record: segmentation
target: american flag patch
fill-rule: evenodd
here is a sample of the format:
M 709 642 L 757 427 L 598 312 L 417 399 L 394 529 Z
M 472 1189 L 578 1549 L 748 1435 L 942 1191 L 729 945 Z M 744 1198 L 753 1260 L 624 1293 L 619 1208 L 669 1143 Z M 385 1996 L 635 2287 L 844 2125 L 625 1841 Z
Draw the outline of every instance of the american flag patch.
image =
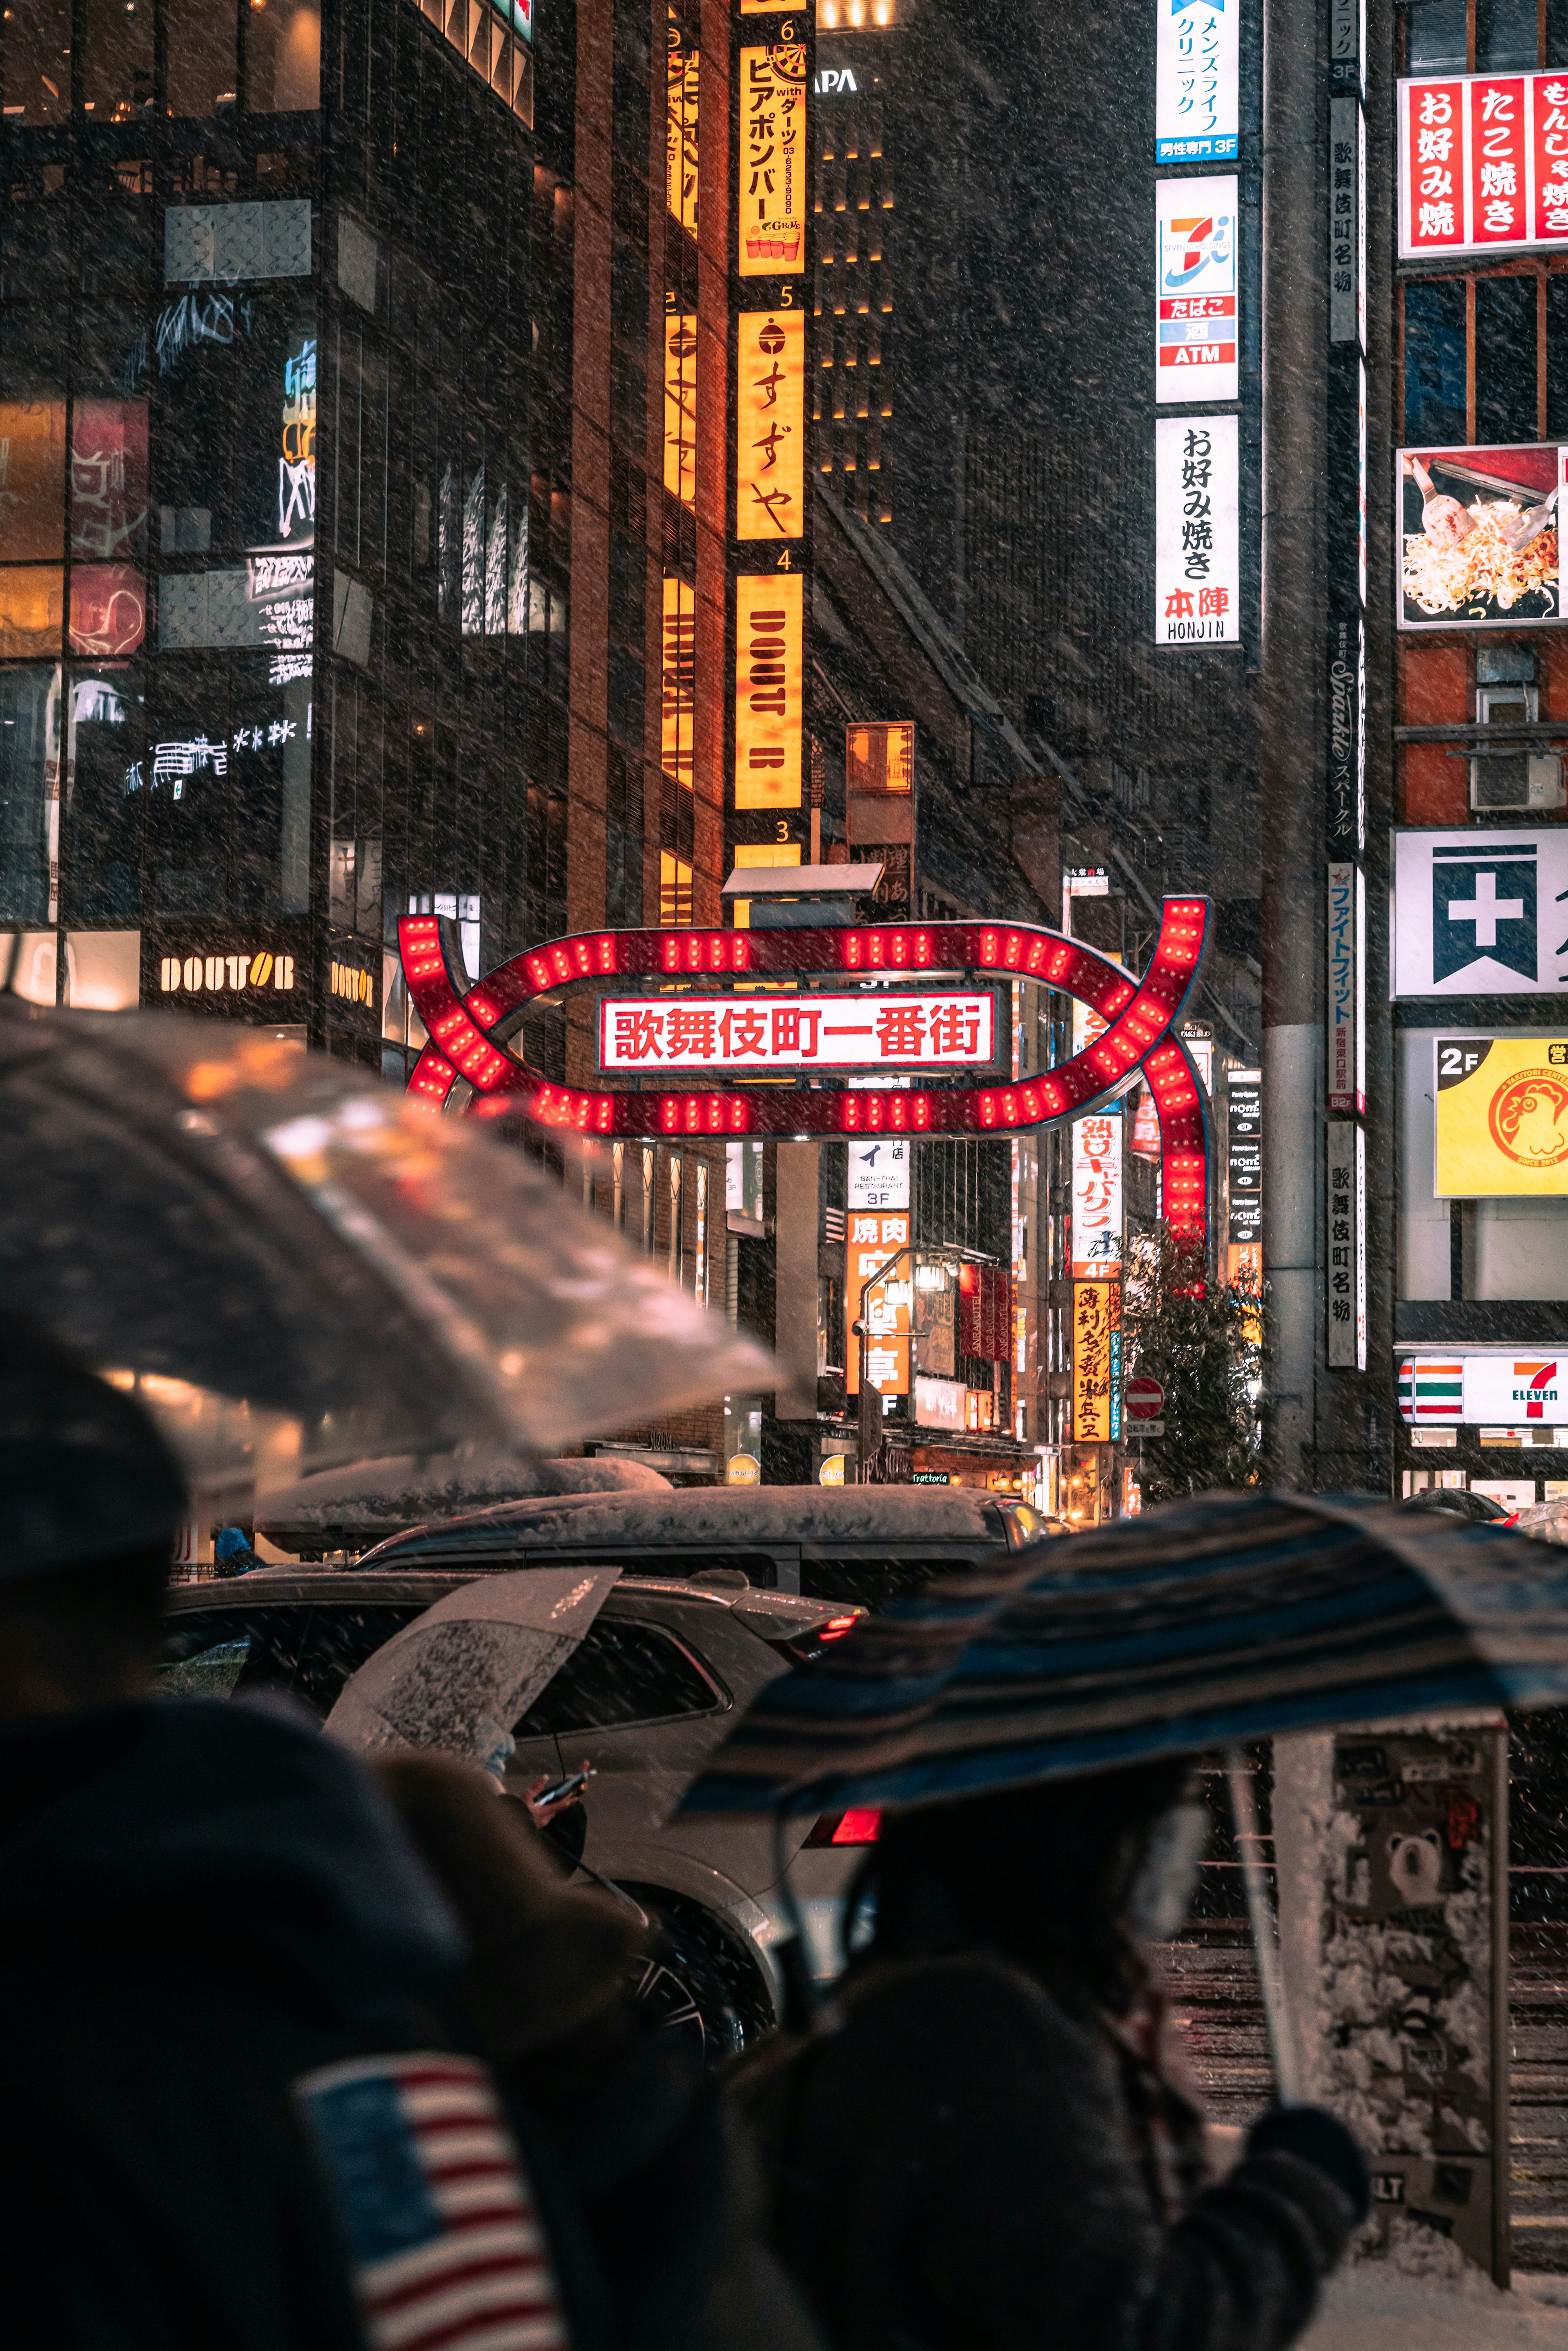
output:
M 316 2137 L 352 2250 L 358 2289 L 371 2351 L 567 2351 L 569 2340 L 541 2231 L 517 2157 L 484 2067 L 462 2056 L 428 2053 L 380 2056 L 326 2068 L 298 2080 L 294 2089 Z

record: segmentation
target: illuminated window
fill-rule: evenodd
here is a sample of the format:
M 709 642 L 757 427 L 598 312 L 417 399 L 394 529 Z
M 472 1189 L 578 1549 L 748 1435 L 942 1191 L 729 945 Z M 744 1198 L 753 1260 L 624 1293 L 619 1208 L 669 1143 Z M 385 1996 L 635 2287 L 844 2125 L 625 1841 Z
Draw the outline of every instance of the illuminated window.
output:
M 248 0 L 246 23 L 246 103 L 250 111 L 277 112 L 317 110 L 319 103 L 320 18 L 316 0 Z
M 663 927 L 689 926 L 693 920 L 693 869 L 691 863 L 676 856 L 673 852 L 662 849 L 660 856 L 660 924 Z
M 419 0 L 422 11 L 486 83 L 530 129 L 533 121 L 532 0 L 462 0 L 455 6 L 447 0 Z

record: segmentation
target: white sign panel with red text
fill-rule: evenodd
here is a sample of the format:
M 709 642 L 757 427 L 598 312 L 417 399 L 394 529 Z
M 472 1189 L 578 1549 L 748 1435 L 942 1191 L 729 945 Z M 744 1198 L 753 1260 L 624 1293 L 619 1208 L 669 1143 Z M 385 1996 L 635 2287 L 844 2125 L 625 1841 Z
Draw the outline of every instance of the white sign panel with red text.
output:
M 1236 643 L 1240 636 L 1238 417 L 1232 414 L 1155 420 L 1155 642 L 1160 645 Z
M 1568 245 L 1568 73 L 1548 71 L 1458 75 L 1398 84 L 1399 254 L 1406 259 Z
M 605 1072 L 818 1068 L 960 1067 L 991 1063 L 997 1051 L 995 992 L 985 989 L 964 994 L 815 994 L 782 1001 L 686 996 L 669 1001 L 608 997 L 599 1008 L 600 1068 Z
M 1123 1117 L 1119 1112 L 1073 1122 L 1071 1207 L 1071 1273 L 1073 1280 L 1120 1279 L 1123 1250 Z

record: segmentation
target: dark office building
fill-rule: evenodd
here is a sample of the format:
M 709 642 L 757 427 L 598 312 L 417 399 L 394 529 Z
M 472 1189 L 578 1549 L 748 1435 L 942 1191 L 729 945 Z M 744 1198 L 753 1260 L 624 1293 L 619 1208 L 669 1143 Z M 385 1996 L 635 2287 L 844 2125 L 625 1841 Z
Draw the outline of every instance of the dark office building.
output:
M 664 125 L 665 9 L 603 10 L 602 86 L 577 93 L 578 12 L 556 0 L 532 23 L 528 0 L 404 0 L 373 10 L 362 0 L 54 0 L 6 13 L 0 33 L 7 204 L 0 247 L 0 924 L 23 934 L 27 992 L 82 1004 L 156 1001 L 284 1023 L 401 1073 L 405 1019 L 390 953 L 397 913 L 436 904 L 457 917 L 475 973 L 538 938 L 606 919 L 637 922 L 657 896 L 660 838 L 692 840 L 660 785 L 660 573 L 692 568 L 692 545 L 662 486 L 663 402 L 646 388 L 663 336 Z M 574 277 L 586 262 L 591 315 L 574 315 Z M 561 1026 L 538 1047 L 561 1061 Z

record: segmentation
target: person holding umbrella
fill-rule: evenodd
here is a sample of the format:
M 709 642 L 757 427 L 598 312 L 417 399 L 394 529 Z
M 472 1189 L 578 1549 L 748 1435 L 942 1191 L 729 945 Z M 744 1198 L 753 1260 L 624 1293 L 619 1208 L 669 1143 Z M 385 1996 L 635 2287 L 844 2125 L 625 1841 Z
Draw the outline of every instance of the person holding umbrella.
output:
M 1186 1913 L 1207 1814 L 1188 1802 L 1186 1764 L 1161 1762 L 885 1815 L 856 1893 L 874 1906 L 875 1933 L 842 1979 L 821 2032 L 757 2060 L 737 2083 L 772 2183 L 771 2230 L 839 2351 L 1022 2351 L 1048 2338 L 1061 2351 L 1155 2345 L 1174 2351 L 1281 2351 L 1308 2323 L 1318 2286 L 1368 2210 L 1367 2168 L 1348 2131 L 1316 2108 L 1275 2109 L 1253 2127 L 1243 2158 L 1223 2180 L 1208 2179 L 1201 2114 L 1171 2043 L 1163 1998 L 1143 1939 L 1174 1933 Z
M 0 2166 L 0 2238 L 9 2340 L 78 2351 L 371 2351 L 409 2341 L 439 2318 L 443 2351 L 568 2351 L 562 2298 L 497 2094 L 451 2024 L 465 1950 L 455 1921 L 369 1773 L 307 1722 L 259 1705 L 162 1701 L 152 1695 L 174 1538 L 189 1507 L 180 1468 L 141 1406 L 16 1316 L 0 1316 L 0 1996 L 9 2028 L 0 2066 L 6 2155 Z
M 833 1653 L 768 1685 L 682 1800 L 680 1812 L 817 1817 L 832 1809 L 881 1813 L 862 1887 L 875 1921 L 820 2024 L 758 2055 L 736 2085 L 759 2131 L 771 2182 L 774 2241 L 809 2290 L 839 2351 L 1011 2351 L 1047 2339 L 1061 2351 L 1281 2351 L 1308 2321 L 1318 2285 L 1368 2210 L 1367 2169 L 1350 2135 L 1330 2114 L 1292 2102 L 1294 2083 L 1327 2068 L 1301 2046 L 1273 1969 L 1272 1921 L 1254 1921 L 1281 2105 L 1260 2119 L 1228 2177 L 1206 2180 L 1199 2118 L 1170 2055 L 1158 1987 L 1143 1947 L 1180 1926 L 1199 1851 L 1186 1791 L 1190 1758 L 1272 1732 L 1568 1699 L 1568 1573 L 1513 1533 L 1348 1497 L 1249 1492 L 1202 1495 L 1050 1548 L 1050 1558 L 930 1587 L 869 1617 Z

